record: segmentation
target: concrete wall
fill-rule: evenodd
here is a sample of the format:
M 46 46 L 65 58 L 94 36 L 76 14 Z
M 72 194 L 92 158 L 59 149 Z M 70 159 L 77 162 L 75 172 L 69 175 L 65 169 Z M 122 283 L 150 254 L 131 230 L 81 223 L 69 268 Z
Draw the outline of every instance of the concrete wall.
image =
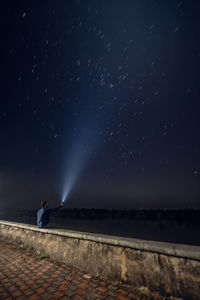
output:
M 137 287 L 144 287 L 153 291 L 157 291 L 164 296 L 168 294 L 173 296 L 193 300 L 200 299 L 200 247 L 148 241 L 130 238 L 124 238 L 104 235 L 53 229 L 39 229 L 35 226 L 12 222 L 0 221 L 0 236 L 11 241 L 22 243 L 26 246 L 33 248 L 43 254 L 47 255 L 55 260 L 66 263 L 72 266 L 76 266 L 94 275 L 113 280 L 121 280 Z

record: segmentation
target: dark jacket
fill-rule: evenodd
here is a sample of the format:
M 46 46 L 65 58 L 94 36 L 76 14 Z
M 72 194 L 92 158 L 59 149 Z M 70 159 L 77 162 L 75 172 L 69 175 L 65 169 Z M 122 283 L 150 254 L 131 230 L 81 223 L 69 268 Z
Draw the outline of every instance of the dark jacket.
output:
M 61 205 L 55 208 L 50 209 L 44 208 L 43 207 L 38 211 L 37 216 L 37 224 L 38 228 L 41 228 L 48 224 L 50 220 L 50 214 L 55 211 L 56 211 L 61 208 L 63 207 Z

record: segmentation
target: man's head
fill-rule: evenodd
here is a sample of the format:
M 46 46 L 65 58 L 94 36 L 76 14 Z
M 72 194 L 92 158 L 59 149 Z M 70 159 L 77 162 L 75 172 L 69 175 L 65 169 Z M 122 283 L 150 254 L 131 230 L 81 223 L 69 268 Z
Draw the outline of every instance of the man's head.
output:
M 48 206 L 48 202 L 46 201 L 42 201 L 41 206 L 43 208 L 47 208 Z

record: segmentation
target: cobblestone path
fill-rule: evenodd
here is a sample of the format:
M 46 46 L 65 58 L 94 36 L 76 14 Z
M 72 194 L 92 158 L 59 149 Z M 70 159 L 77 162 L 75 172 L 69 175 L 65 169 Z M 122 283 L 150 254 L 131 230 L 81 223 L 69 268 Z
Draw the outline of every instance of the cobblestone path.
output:
M 98 278 L 94 278 L 89 274 L 83 272 L 76 268 L 72 268 L 62 263 L 58 263 L 47 258 L 43 258 L 26 249 L 20 249 L 19 246 L 6 242 L 0 238 L 0 300 L 4 299 L 8 300 L 15 299 L 21 300 L 54 299 L 71 299 L 75 300 L 88 299 L 108 299 L 126 300 L 133 299 L 165 299 L 163 298 L 154 298 L 145 296 L 137 293 L 132 287 L 118 282 L 105 281 Z

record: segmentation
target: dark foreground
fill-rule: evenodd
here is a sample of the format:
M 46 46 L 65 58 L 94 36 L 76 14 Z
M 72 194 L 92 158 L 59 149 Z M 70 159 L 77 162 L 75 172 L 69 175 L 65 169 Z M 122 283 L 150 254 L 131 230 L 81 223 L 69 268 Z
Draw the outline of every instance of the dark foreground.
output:
M 109 300 L 113 299 L 124 300 L 137 300 L 141 299 L 144 300 L 153 299 L 157 300 L 166 299 L 174 299 L 171 297 L 162 297 L 155 293 L 151 293 L 141 288 L 141 290 L 137 290 L 130 286 L 119 282 L 113 282 L 93 277 L 89 274 L 76 268 L 72 268 L 65 264 L 52 261 L 46 257 L 42 257 L 35 254 L 27 249 L 20 248 L 1 239 L 0 240 L 0 300 L 6 299 L 9 300 L 16 299 L 20 300 L 59 299 L 64 300 L 71 299 L 75 300 L 88 299 L 92 300 L 95 299 L 105 299 Z
M 59 228 L 78 231 L 97 233 L 143 239 L 176 243 L 195 245 L 200 245 L 199 230 L 200 232 L 200 210 L 143 210 L 121 211 L 96 210 L 94 209 L 64 209 L 52 215 L 49 227 L 55 228 Z M 30 224 L 36 224 L 36 217 L 37 211 L 0 211 L 0 219 L 8 220 Z

